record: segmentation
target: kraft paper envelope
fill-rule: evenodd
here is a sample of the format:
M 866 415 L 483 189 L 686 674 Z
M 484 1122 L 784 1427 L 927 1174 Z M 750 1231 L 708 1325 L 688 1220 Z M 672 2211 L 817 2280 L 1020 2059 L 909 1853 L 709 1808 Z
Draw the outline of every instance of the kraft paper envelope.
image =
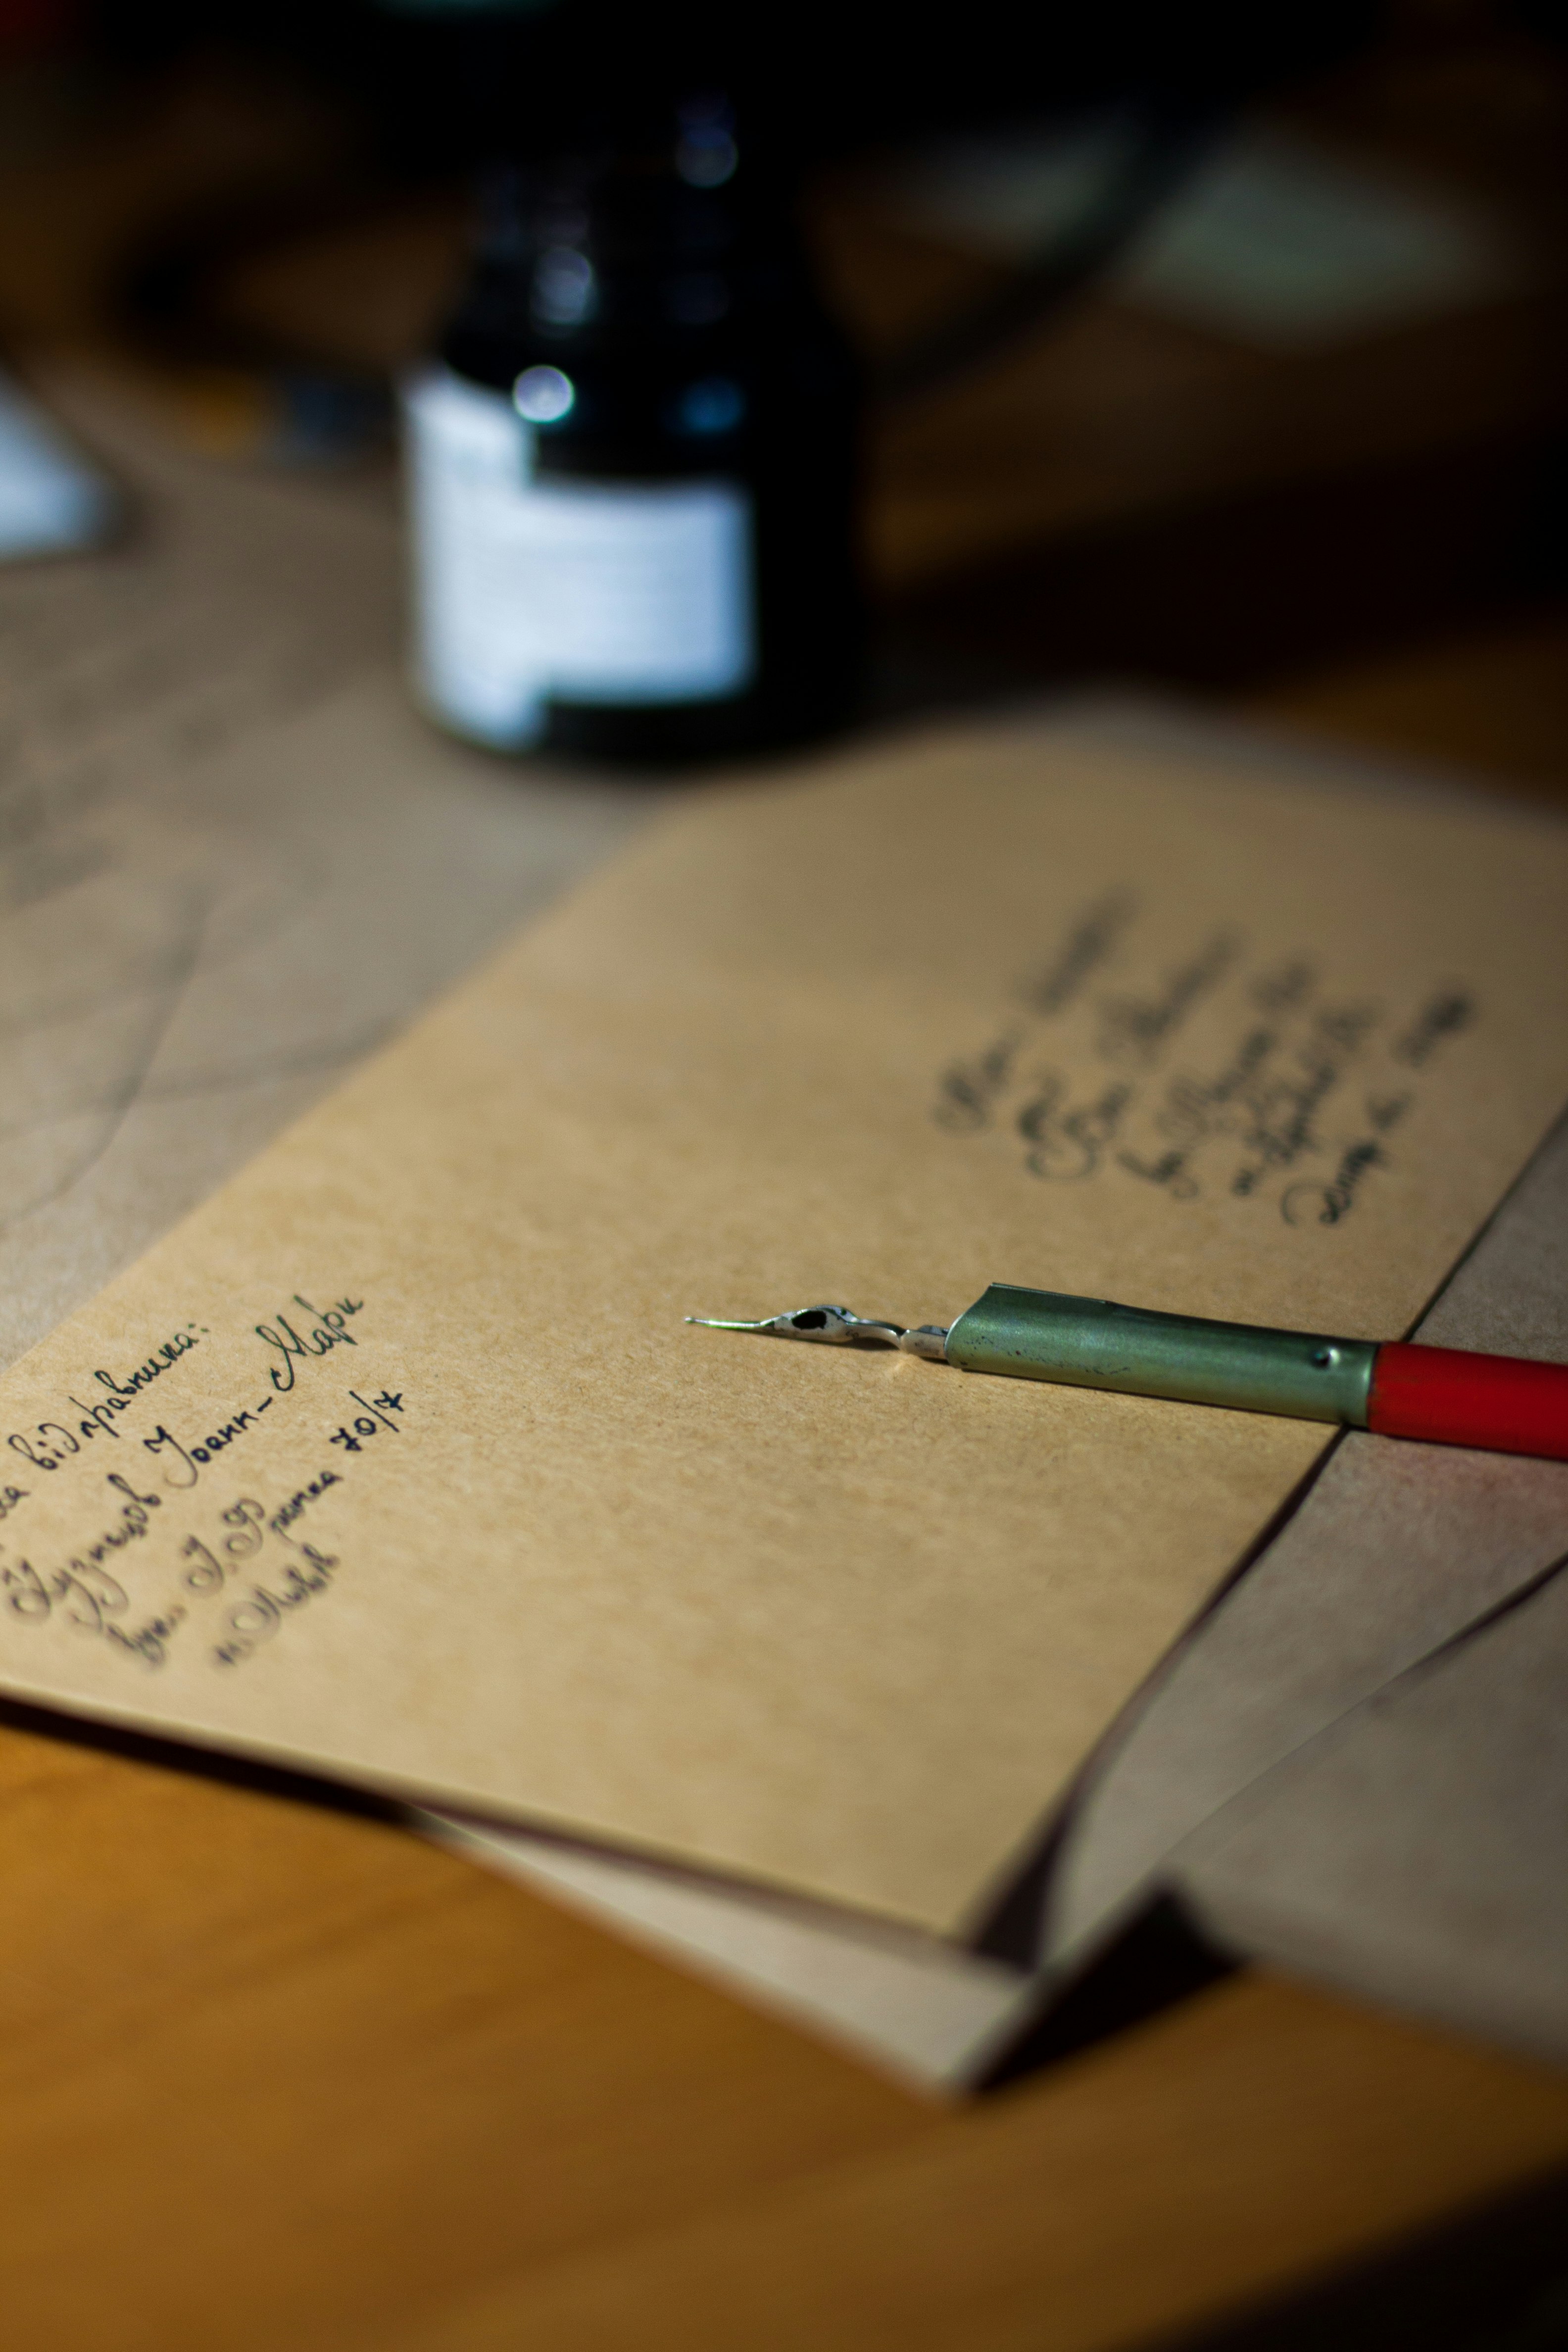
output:
M 684 1312 L 757 1313 L 833 1297 L 907 1320 L 949 1320 L 994 1276 L 1227 1316 L 1373 1335 L 1405 1328 L 1568 1095 L 1568 848 L 1535 820 L 1308 790 L 1019 730 L 956 737 L 684 808 L 321 1106 L 5 1378 L 2 1425 L 15 1441 L 0 1530 L 0 1674 L 15 1694 L 317 1768 L 501 1818 L 536 1819 L 952 1929 L 973 1916 L 1056 1788 L 1316 1458 L 1326 1430 L 685 1328 Z

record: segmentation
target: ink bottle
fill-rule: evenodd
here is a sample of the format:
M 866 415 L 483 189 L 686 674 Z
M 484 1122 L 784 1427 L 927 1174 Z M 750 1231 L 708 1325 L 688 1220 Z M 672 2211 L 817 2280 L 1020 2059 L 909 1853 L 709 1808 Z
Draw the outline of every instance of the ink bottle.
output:
M 473 269 L 433 362 L 405 386 L 418 694 L 432 717 L 460 734 L 503 751 L 545 748 L 636 762 L 674 762 L 779 747 L 830 730 L 853 711 L 861 665 L 861 620 L 855 551 L 857 403 L 854 362 L 814 289 L 787 173 L 752 145 L 723 91 L 697 89 L 581 127 L 552 154 L 492 169 L 485 185 Z

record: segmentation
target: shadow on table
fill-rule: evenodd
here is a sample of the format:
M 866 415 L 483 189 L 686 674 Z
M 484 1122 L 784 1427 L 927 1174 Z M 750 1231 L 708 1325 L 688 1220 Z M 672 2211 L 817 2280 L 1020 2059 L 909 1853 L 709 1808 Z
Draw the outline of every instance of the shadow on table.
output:
M 1163 2340 L 1159 2352 L 1560 2352 L 1568 2343 L 1568 2170 L 1560 2170 L 1523 2189 L 1405 2239 L 1363 2262 L 1337 2272 L 1288 2299 L 1242 2313 L 1219 2326 Z

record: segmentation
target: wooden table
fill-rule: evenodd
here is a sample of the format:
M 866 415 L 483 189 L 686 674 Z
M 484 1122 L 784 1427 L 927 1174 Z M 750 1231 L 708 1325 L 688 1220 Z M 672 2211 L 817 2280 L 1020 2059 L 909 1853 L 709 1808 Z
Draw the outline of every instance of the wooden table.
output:
M 381 1820 L 56 1735 L 10 1714 L 0 1729 L 0 2234 L 5 2344 L 24 2352 L 507 2352 L 674 2351 L 1087 2352 L 1205 2327 L 1568 2164 L 1568 2077 L 1255 1973 L 1242 1973 L 986 2103 L 947 2113 Z M 1538 614 L 1526 625 L 1360 673 L 1300 681 L 1260 708 L 1376 745 L 1486 761 L 1568 799 L 1568 618 Z

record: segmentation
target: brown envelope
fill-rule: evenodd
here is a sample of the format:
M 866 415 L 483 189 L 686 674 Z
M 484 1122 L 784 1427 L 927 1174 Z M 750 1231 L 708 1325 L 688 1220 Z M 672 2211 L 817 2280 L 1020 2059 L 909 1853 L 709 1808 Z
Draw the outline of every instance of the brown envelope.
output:
M 12 1439 L 0 1557 L 0 1681 L 12 1692 L 516 1819 L 541 1819 L 950 1928 L 967 1918 L 1102 1727 L 1317 1456 L 1324 1429 L 685 1328 L 683 1313 L 757 1314 L 830 1297 L 904 1320 L 950 1320 L 994 1276 L 1176 1308 L 1375 1336 L 1405 1329 L 1568 1095 L 1568 847 L 1559 828 L 1511 814 L 1306 788 L 1022 729 L 930 741 L 684 809 L 321 1108 L 6 1377 L 0 1425 Z

